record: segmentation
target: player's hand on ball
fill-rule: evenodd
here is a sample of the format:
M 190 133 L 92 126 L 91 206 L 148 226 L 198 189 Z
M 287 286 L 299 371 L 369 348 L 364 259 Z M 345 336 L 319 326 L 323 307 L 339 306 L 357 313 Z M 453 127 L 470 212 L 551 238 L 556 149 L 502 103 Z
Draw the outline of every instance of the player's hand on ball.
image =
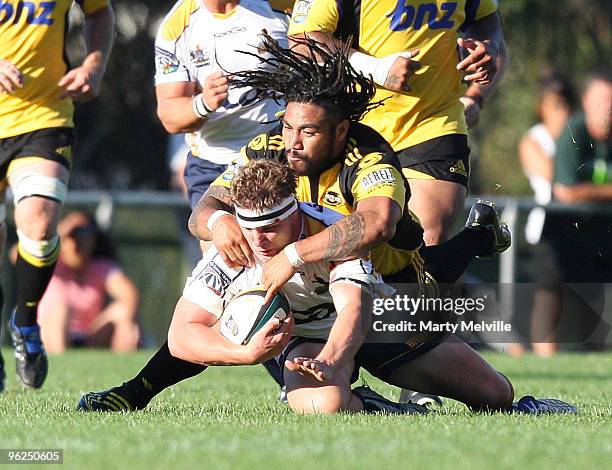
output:
M 20 70 L 13 64 L 5 60 L 0 59 L 0 92 L 12 93 L 18 88 L 22 88 L 24 78 Z
M 296 268 L 291 265 L 284 251 L 283 250 L 265 263 L 263 267 L 263 273 L 262 284 L 267 291 L 265 302 L 269 302 L 276 292 L 277 292 L 292 278 L 296 271 Z
M 254 266 L 253 253 L 242 233 L 235 217 L 229 215 L 220 217 L 215 223 L 212 233 L 212 241 L 226 264 L 233 268 Z
M 221 107 L 228 95 L 228 77 L 223 75 L 223 71 L 217 71 L 208 76 L 204 81 L 202 93 L 204 102 L 209 109 L 213 111 Z
M 277 318 L 272 318 L 256 333 L 252 337 L 245 347 L 250 351 L 250 364 L 256 364 L 264 362 L 279 355 L 290 341 L 294 324 L 293 317 L 290 313 L 281 323 Z
M 296 357 L 291 360 L 285 361 L 285 367 L 292 372 L 297 372 L 303 374 L 307 374 L 311 375 L 319 381 L 324 382 L 332 380 L 333 375 L 333 370 L 332 366 L 325 362 L 317 359 L 302 357 Z

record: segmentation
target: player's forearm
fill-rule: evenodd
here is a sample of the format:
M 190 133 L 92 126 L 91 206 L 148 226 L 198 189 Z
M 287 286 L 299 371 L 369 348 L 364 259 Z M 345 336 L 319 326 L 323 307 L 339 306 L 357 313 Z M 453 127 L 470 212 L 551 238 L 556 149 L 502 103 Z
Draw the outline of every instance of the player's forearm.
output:
M 186 361 L 206 365 L 245 365 L 252 364 L 253 360 L 245 346 L 231 343 L 210 327 L 196 323 L 171 324 L 168 335 L 168 344 L 170 352 L 173 356 Z
M 346 301 L 337 306 L 338 315 L 330 332 L 328 340 L 316 359 L 323 361 L 335 368 L 341 367 L 348 361 L 353 358 L 363 343 L 366 334 L 368 330 L 371 319 L 368 308 L 362 308 L 360 288 L 354 286 L 350 286 L 354 292 Z M 334 303 L 337 304 L 337 295 L 334 299 Z
M 378 213 L 371 211 L 356 211 L 317 234 L 297 242 L 296 248 L 303 261 L 308 262 L 331 261 L 349 259 L 365 255 L 373 248 L 392 238 L 395 232 L 395 224 L 390 224 Z
M 191 214 L 188 223 L 189 230 L 197 239 L 208 241 L 212 240 L 212 233 L 208 226 L 208 220 L 217 210 L 221 210 L 233 213 L 233 208 L 229 196 L 229 190 L 221 186 L 211 186 L 196 205 Z
M 331 33 L 322 31 L 312 31 L 314 32 L 302 33 L 293 36 L 289 36 L 288 41 L 289 47 L 301 53 L 310 54 L 309 49 L 304 45 L 298 41 L 295 41 L 294 38 L 303 39 L 305 36 L 319 43 L 324 44 L 329 48 L 343 48 L 343 42 L 333 36 Z
M 465 32 L 464 36 L 489 43 L 491 47 L 498 51 L 496 58 L 496 72 L 493 76 L 490 83 L 485 85 L 481 85 L 473 83 L 468 86 L 465 96 L 474 98 L 478 103 L 481 108 L 486 99 L 491 95 L 508 67 L 509 59 L 508 51 L 504 39 L 500 15 L 497 13 L 488 16 L 476 22 L 469 28 Z
M 497 71 L 489 84 L 484 85 L 473 83 L 470 84 L 465 94 L 465 96 L 475 99 L 481 108 L 483 107 L 484 103 L 493 93 L 507 68 L 508 60 L 507 48 L 503 44 L 500 53 L 496 59 L 496 65 Z
M 159 118 L 167 132 L 173 134 L 199 131 L 206 120 L 196 115 L 193 109 L 193 103 L 194 97 L 174 97 L 172 98 L 159 99 L 158 104 L 157 113 Z
M 593 202 L 612 201 L 612 183 L 598 185 L 591 183 L 581 183 L 573 186 L 568 186 L 557 184 L 553 188 L 555 199 L 563 203 Z
M 110 5 L 94 12 L 85 17 L 85 34 L 87 53 L 83 65 L 92 69 L 101 76 L 104 74 L 113 44 L 115 31 L 114 27 L 115 19 L 112 7 Z

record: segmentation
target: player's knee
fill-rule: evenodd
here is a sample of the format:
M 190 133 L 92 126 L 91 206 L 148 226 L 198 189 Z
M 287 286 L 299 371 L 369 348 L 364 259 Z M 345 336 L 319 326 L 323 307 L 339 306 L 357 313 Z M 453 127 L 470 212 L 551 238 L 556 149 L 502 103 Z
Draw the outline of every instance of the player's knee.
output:
M 61 208 L 66 198 L 67 186 L 61 179 L 45 176 L 34 173 L 25 173 L 13 178 L 11 185 L 14 193 L 15 203 L 15 216 L 18 228 L 30 238 L 36 240 L 49 240 L 56 232 Z
M 488 381 L 483 388 L 480 402 L 470 405 L 471 408 L 476 411 L 498 411 L 508 409 L 512 404 L 514 396 L 514 390 L 510 381 L 502 374 L 498 372 L 495 377 Z
M 42 267 L 50 265 L 55 262 L 59 253 L 59 237 L 55 235 L 46 240 L 44 239 L 32 239 L 21 230 L 17 230 L 18 242 L 18 250 L 19 256 L 30 264 L 35 266 Z
M 60 205 L 64 204 L 67 194 L 67 185 L 63 180 L 56 177 L 52 177 L 30 172 L 23 172 L 10 178 L 11 182 L 11 186 L 14 196 L 16 206 L 24 200 L 31 197 L 41 197 L 49 200 L 54 201 Z
M 448 238 L 448 234 L 442 225 L 436 225 L 425 228 L 424 226 L 423 236 L 426 246 L 432 246 L 439 245 L 445 242 Z
M 342 398 L 340 393 L 328 393 L 320 391 L 314 391 L 311 393 L 300 393 L 300 397 L 296 397 L 295 394 L 288 393 L 288 402 L 291 409 L 295 412 L 301 414 L 334 414 L 344 409 Z

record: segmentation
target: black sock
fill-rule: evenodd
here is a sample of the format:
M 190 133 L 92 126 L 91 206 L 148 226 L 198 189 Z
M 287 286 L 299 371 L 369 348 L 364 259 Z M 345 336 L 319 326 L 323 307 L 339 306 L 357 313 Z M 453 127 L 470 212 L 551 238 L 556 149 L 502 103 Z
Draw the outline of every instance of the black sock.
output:
M 15 322 L 17 326 L 33 326 L 37 324 L 37 310 L 38 304 L 44 293 L 52 277 L 57 261 L 57 255 L 59 251 L 59 243 L 57 248 L 41 262 L 46 265 L 38 267 L 30 263 L 18 252 L 16 264 L 17 302 L 15 317 Z
M 173 357 L 170 352 L 166 341 L 162 346 L 139 373 L 132 379 L 125 384 L 131 396 L 135 402 L 134 405 L 138 408 L 145 408 L 151 399 L 165 389 L 183 380 L 196 376 L 205 370 L 207 366 L 192 363 Z
M 425 262 L 425 270 L 434 277 L 439 284 L 454 284 L 461 276 L 465 271 L 472 260 L 486 251 L 493 242 L 493 234 L 489 231 L 479 229 L 465 228 L 454 237 L 447 241 L 439 245 L 423 247 L 419 250 Z

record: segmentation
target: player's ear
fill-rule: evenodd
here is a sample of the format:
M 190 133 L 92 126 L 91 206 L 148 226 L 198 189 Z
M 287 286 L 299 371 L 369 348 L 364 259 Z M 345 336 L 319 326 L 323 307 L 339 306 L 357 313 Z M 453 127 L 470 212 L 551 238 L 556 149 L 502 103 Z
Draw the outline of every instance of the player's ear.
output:
M 345 140 L 347 136 L 349 128 L 350 127 L 349 122 L 347 119 L 343 119 L 337 124 L 336 129 L 336 140 L 341 142 Z

